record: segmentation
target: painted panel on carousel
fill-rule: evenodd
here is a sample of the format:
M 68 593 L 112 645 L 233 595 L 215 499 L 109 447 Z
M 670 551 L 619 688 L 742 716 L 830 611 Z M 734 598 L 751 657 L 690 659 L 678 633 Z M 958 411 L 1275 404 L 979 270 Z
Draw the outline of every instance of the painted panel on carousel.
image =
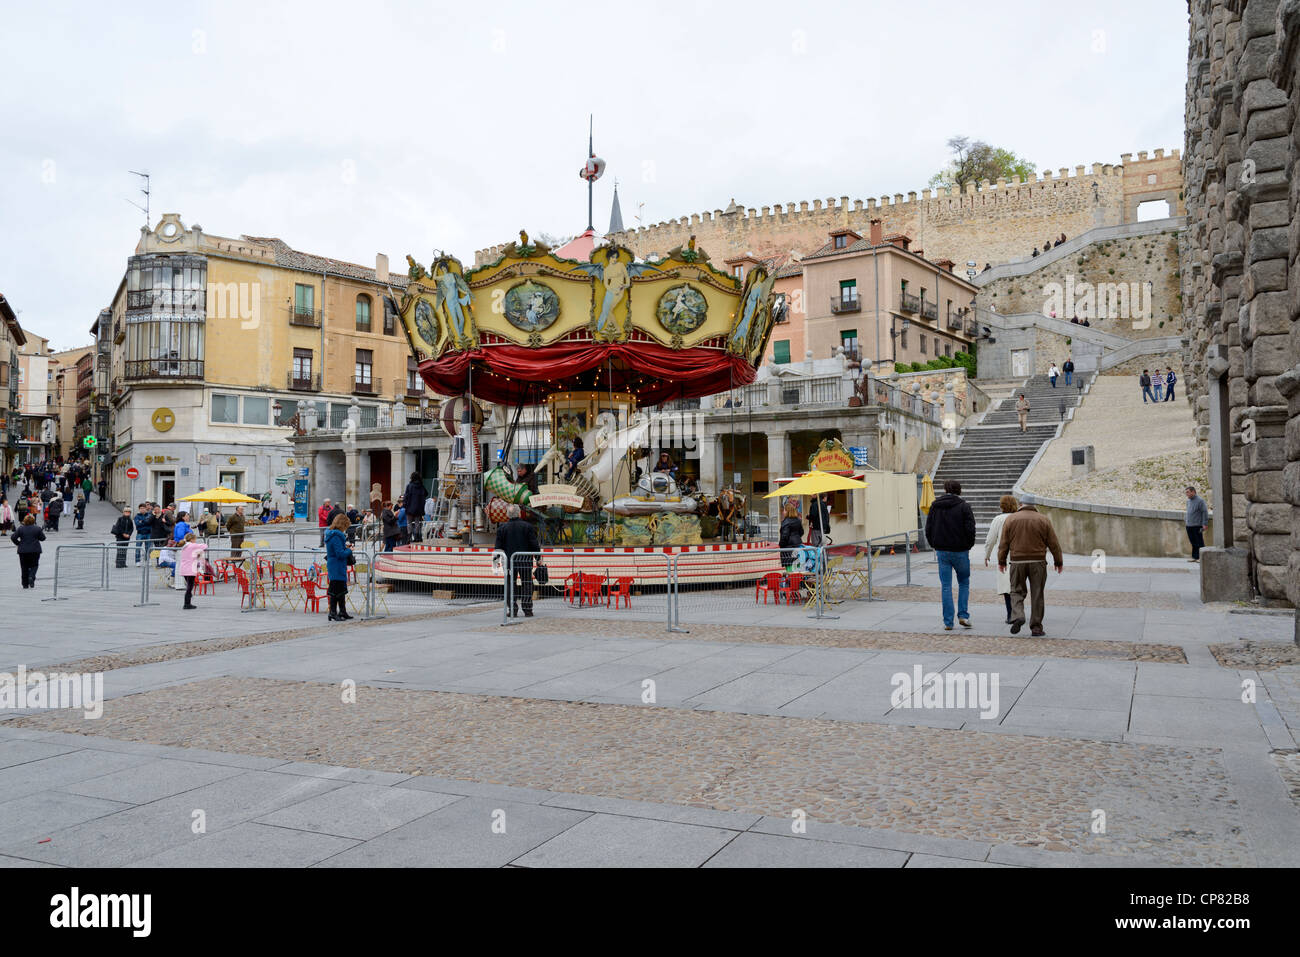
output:
M 637 263 L 631 250 L 613 243 L 593 250 L 590 262 L 578 264 L 576 270 L 595 277 L 599 282 L 595 287 L 592 305 L 592 334 L 597 341 L 612 342 L 625 340 L 631 330 L 631 293 L 634 278 L 659 273 L 659 267 L 649 263 Z
M 473 312 L 472 293 L 465 279 L 461 263 L 453 257 L 441 257 L 434 262 L 429 273 L 408 254 L 408 284 L 398 310 L 413 348 L 435 358 L 447 351 L 473 348 L 477 347 L 477 332 Z
M 560 301 L 555 291 L 545 284 L 529 279 L 515 285 L 506 291 L 503 301 L 503 311 L 508 322 L 518 330 L 528 333 L 540 332 L 552 326 L 560 315 Z
M 693 332 L 703 325 L 707 317 L 708 307 L 704 295 L 696 288 L 688 284 L 682 284 L 670 288 L 661 295 L 656 306 L 656 315 L 663 328 L 674 335 L 683 336 Z
M 748 271 L 742 291 L 740 307 L 734 324 L 728 336 L 727 347 L 729 351 L 752 360 L 764 344 L 771 325 L 771 292 L 774 280 L 763 267 L 757 266 Z

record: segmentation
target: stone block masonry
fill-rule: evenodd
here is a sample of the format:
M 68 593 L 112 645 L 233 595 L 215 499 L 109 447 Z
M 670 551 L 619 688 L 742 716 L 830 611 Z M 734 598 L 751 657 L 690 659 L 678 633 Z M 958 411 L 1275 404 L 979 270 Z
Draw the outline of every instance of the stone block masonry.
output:
M 1300 272 L 1296 263 L 1300 240 L 1300 189 L 1296 172 L 1300 151 L 1300 61 L 1300 0 L 1191 0 L 1184 171 L 1188 220 L 1180 261 L 1188 394 L 1218 464 L 1227 464 L 1233 520 L 1226 545 L 1242 549 L 1249 586 L 1262 598 L 1300 604 L 1300 343 Z M 1227 406 L 1219 434 L 1210 434 L 1214 408 Z
M 643 256 L 662 254 L 694 237 L 715 263 L 750 252 L 761 258 L 808 254 L 824 244 L 831 229 L 849 228 L 868 236 L 870 219 L 882 219 L 884 234 L 905 233 L 930 260 L 947 258 L 957 262 L 997 263 L 1022 259 L 1063 232 L 1072 237 L 1093 228 L 1135 221 L 1137 205 L 1148 198 L 1168 198 L 1171 215 L 1182 215 L 1179 152 L 1157 149 L 1153 156 L 1124 154 L 1124 165 L 1095 163 L 1045 172 L 1024 182 L 1017 178 L 968 185 L 963 193 L 948 189 L 913 191 L 864 200 L 841 196 L 747 208 L 736 204 L 614 234 L 613 238 Z M 492 247 L 476 252 L 477 264 L 495 260 L 503 247 Z

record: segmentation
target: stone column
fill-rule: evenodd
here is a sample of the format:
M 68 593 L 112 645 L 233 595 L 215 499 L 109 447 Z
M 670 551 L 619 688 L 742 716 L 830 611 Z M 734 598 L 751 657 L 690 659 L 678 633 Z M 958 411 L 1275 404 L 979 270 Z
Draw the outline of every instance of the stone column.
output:
M 700 480 L 701 490 L 706 489 L 712 494 L 716 494 L 724 483 L 720 479 L 722 459 L 719 453 L 719 444 L 721 437 L 713 433 L 710 426 L 706 425 L 704 435 L 699 439 L 700 445 Z
M 791 468 L 790 461 L 790 450 L 788 434 L 783 431 L 774 431 L 767 434 L 767 467 L 770 493 L 776 489 L 776 478 L 789 476 Z M 781 519 L 781 497 L 766 500 L 769 506 L 769 515 L 778 527 Z
M 344 454 L 345 462 L 344 506 L 350 503 L 364 510 L 363 500 L 368 493 L 361 486 L 361 457 L 363 453 L 353 444 L 345 448 Z
M 308 524 L 314 524 L 313 517 L 315 508 L 319 506 L 320 485 L 317 473 L 316 462 L 317 456 L 314 451 L 299 451 L 295 456 L 298 467 L 305 467 L 308 471 Z M 293 508 L 293 491 L 294 485 L 290 485 L 290 507 Z M 296 473 L 295 478 L 290 481 L 296 484 Z

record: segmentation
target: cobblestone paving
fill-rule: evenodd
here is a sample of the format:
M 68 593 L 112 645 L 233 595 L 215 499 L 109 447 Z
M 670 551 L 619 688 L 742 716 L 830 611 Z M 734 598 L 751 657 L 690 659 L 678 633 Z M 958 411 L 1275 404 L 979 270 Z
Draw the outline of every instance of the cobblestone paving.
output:
M 1221 666 L 1229 668 L 1260 671 L 1277 669 L 1284 666 L 1300 664 L 1300 647 L 1293 642 L 1256 641 L 1248 639 L 1229 644 L 1210 644 L 1209 649 Z
M 1060 639 L 945 633 L 940 634 L 828 628 L 692 624 L 688 634 L 669 633 L 663 624 L 643 621 L 618 621 L 618 632 L 621 637 L 811 646 L 990 655 L 1143 661 L 1185 664 L 1187 660 L 1182 647 L 1172 645 L 1101 640 Z M 591 630 L 593 619 L 538 617 L 519 626 L 531 634 L 579 634 Z M 499 626 L 473 628 L 477 632 L 500 632 Z
M 1253 863 L 1236 800 L 1217 750 L 1129 744 L 749 715 L 361 687 L 356 704 L 343 704 L 338 686 L 255 679 L 221 678 L 147 692 L 117 700 L 98 722 L 57 712 L 16 720 L 20 726 L 359 768 L 423 774 L 550 790 L 784 816 L 802 808 L 811 820 L 1117 857 L 1140 855 L 1172 864 L 1241 866 Z M 1106 811 L 1106 833 L 1089 833 L 1094 809 Z
M 1288 790 L 1294 803 L 1300 810 L 1300 751 L 1274 751 L 1271 755 Z
M 1177 610 L 1183 607 L 1178 595 L 1160 592 L 1145 593 L 1133 592 L 1082 591 L 1050 588 L 1050 579 L 1045 598 L 1049 611 L 1053 606 L 1066 607 L 1125 608 L 1156 610 Z M 927 586 L 879 586 L 874 589 L 874 595 L 879 598 L 918 603 L 939 603 L 941 599 L 940 588 Z M 974 603 L 1003 605 L 1002 595 L 991 589 L 971 589 L 970 601 Z
M 58 670 L 84 672 L 106 671 L 221 652 L 315 635 L 321 633 L 322 625 L 310 627 L 244 635 L 227 636 L 199 641 L 154 645 L 45 666 L 45 671 Z M 425 613 L 356 621 L 341 627 L 360 629 L 401 622 L 452 617 L 482 611 L 482 607 L 467 607 Z

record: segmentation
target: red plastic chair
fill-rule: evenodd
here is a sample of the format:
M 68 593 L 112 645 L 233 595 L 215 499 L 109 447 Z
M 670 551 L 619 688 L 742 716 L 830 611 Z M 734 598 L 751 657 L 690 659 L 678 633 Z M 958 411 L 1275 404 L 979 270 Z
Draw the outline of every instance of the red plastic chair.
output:
M 802 591 L 803 581 L 805 576 L 801 573 L 789 573 L 786 577 L 786 581 L 783 587 L 780 588 L 778 597 L 783 596 L 786 598 L 787 604 L 792 604 L 797 600 L 802 600 Z
M 248 600 L 250 607 L 255 607 L 254 594 L 248 578 L 242 573 L 237 573 L 237 581 L 241 590 L 241 609 L 243 608 L 245 599 Z
M 309 610 L 315 613 L 319 613 L 319 607 L 321 599 L 324 596 L 316 592 L 317 584 L 309 578 L 302 582 L 305 594 L 304 613 Z
M 757 603 L 760 591 L 762 592 L 764 605 L 768 603 L 768 595 L 773 593 L 778 604 L 783 592 L 783 587 L 781 583 L 782 573 L 778 572 L 771 572 L 756 581 L 755 592 L 755 602 Z
M 579 595 L 583 576 L 581 572 L 571 574 L 566 577 L 564 584 L 564 599 L 572 604 L 573 599 Z
M 594 606 L 598 603 L 599 598 L 603 595 L 606 578 L 602 575 L 589 575 L 583 575 L 580 583 L 579 600 L 580 607 L 588 602 Z
M 611 598 L 613 602 L 613 608 L 618 609 L 620 597 L 626 607 L 630 607 L 630 590 L 635 579 L 628 577 L 620 577 L 608 588 L 606 604 L 609 608 Z

